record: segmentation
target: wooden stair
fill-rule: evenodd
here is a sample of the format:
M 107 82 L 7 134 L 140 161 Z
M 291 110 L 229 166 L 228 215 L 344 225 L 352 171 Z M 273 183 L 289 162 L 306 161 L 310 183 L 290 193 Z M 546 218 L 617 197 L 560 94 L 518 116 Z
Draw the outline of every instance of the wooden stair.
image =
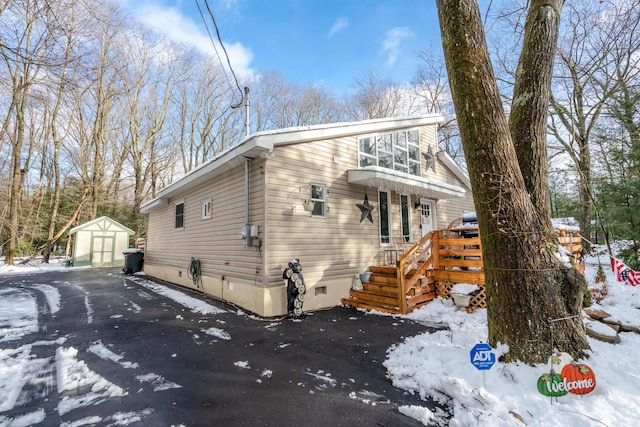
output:
M 370 281 L 362 284 L 364 289 L 358 291 L 354 290 L 350 290 L 350 296 L 342 299 L 342 303 L 347 306 L 369 310 L 375 310 L 395 314 L 401 314 L 399 303 L 399 291 L 397 275 L 397 268 L 392 266 L 373 266 L 368 269 L 371 273 Z M 426 277 L 420 279 L 417 285 L 411 288 L 407 293 L 407 304 L 409 312 L 427 303 L 436 297 L 435 283 L 433 271 L 427 271 Z M 414 272 L 409 272 L 406 277 L 410 277 Z
M 358 291 L 351 290 L 349 297 L 341 299 L 344 305 L 368 310 L 375 310 L 395 314 L 406 314 L 436 298 L 437 294 L 444 298 L 450 298 L 451 289 L 458 283 L 477 284 L 480 291 L 471 299 L 470 308 L 486 308 L 486 299 L 484 265 L 482 258 L 481 242 L 477 226 L 452 226 L 448 229 L 432 231 L 426 234 L 398 260 L 395 266 L 370 266 L 371 277 L 369 283 L 363 283 L 363 289 Z M 556 231 L 561 244 L 573 253 L 578 270 L 584 271 L 584 264 L 582 259 L 581 236 L 575 231 L 557 227 Z M 403 277 L 398 277 L 398 267 L 407 273 Z M 402 300 L 399 293 L 400 287 L 404 287 Z M 402 280 L 402 285 L 397 284 Z

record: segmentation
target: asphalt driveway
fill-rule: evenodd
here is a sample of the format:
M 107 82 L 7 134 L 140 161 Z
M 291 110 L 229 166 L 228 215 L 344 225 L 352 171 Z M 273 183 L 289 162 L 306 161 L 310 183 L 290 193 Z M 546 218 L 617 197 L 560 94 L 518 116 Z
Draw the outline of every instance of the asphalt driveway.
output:
M 435 405 L 393 387 L 382 364 L 387 349 L 407 336 L 417 335 L 428 328 L 408 320 L 374 315 L 343 307 L 311 313 L 302 320 L 278 319 L 259 319 L 245 314 L 237 308 L 180 287 L 152 281 L 144 276 L 124 276 L 119 269 L 71 269 L 38 274 L 0 276 L 0 298 L 18 311 L 30 304 L 37 306 L 37 321 L 29 322 L 28 310 L 0 317 L 13 325 L 0 340 L 0 375 L 4 375 L 5 402 L 0 395 L 0 426 L 35 425 L 51 426 L 118 425 L 173 426 L 402 426 L 423 425 L 397 411 L 399 406 L 416 405 L 436 410 Z M 161 290 L 174 292 L 202 306 L 189 305 Z

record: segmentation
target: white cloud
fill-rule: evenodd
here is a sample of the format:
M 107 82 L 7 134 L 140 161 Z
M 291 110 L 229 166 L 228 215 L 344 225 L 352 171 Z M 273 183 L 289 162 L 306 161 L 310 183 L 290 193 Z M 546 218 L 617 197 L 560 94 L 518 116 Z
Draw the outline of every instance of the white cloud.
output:
M 345 17 L 339 17 L 333 25 L 329 32 L 328 37 L 331 37 L 346 28 L 349 27 L 350 23 L 349 23 L 348 19 L 344 18 Z
M 216 52 L 220 57 L 224 67 L 228 69 L 226 58 L 222 49 L 216 37 L 213 22 L 206 21 L 215 43 L 215 48 L 202 22 L 194 21 L 191 17 L 184 15 L 178 8 L 148 3 L 127 2 L 127 6 L 134 17 L 156 31 L 165 35 L 172 40 L 192 47 L 205 54 L 216 57 Z M 224 42 L 225 47 L 234 71 L 240 78 L 249 78 L 255 74 L 250 65 L 253 58 L 253 54 L 250 49 L 244 46 L 239 42 L 232 43 Z
M 218 0 L 218 5 L 221 9 L 222 10 L 230 10 L 234 8 L 238 5 L 238 1 L 236 0 Z
M 386 64 L 393 66 L 401 50 L 401 44 L 405 39 L 413 37 L 413 32 L 407 27 L 397 27 L 387 31 L 386 36 L 382 43 L 381 54 L 387 56 Z

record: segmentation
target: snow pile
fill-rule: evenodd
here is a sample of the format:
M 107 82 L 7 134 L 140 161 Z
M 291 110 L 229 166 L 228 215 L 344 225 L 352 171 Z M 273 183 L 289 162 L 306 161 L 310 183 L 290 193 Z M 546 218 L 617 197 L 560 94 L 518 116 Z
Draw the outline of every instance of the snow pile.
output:
M 0 342 L 10 341 L 18 339 L 24 336 L 38 331 L 38 311 L 36 298 L 28 291 L 16 288 L 2 288 L 0 291 Z
M 227 332 L 219 328 L 213 327 L 212 327 L 205 329 L 201 329 L 201 331 L 208 335 L 210 335 L 218 338 L 224 340 L 231 340 L 231 335 Z
M 152 385 L 154 392 L 161 391 L 178 388 L 182 388 L 182 386 L 173 382 L 166 380 L 163 376 L 153 373 L 147 373 L 149 374 L 137 375 L 136 374 L 135 378 L 142 383 L 148 383 Z
M 113 352 L 109 349 L 99 340 L 87 348 L 87 351 L 94 354 L 104 360 L 107 360 L 118 364 L 126 369 L 134 369 L 139 367 L 139 363 L 123 361 L 124 356 Z
M 118 386 L 110 382 L 103 377 L 89 369 L 84 361 L 80 361 L 76 359 L 78 351 L 72 347 L 66 348 L 62 347 L 58 347 L 56 352 L 57 378 L 58 392 L 63 394 L 58 406 L 58 413 L 62 415 L 80 406 L 86 406 L 103 402 L 111 398 L 123 396 L 126 394 L 125 390 Z
M 132 280 L 150 290 L 156 293 L 164 296 L 188 308 L 194 313 L 207 314 L 218 314 L 225 313 L 226 311 L 213 306 L 202 300 L 187 295 L 183 292 L 169 288 L 152 281 L 144 279 L 139 276 L 132 276 L 127 280 Z

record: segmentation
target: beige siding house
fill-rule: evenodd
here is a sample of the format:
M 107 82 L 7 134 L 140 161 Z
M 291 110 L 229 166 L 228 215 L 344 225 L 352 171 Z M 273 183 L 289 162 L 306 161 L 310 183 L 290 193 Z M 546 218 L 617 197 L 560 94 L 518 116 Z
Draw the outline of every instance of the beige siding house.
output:
M 437 152 L 437 127 L 442 118 L 438 114 L 408 118 L 391 118 L 283 129 L 249 135 L 235 147 L 226 151 L 162 189 L 156 198 L 141 205 L 141 212 L 149 214 L 144 269 L 147 275 L 200 290 L 263 316 L 275 316 L 287 313 L 286 285 L 282 273 L 292 259 L 300 259 L 307 289 L 303 307 L 304 311 L 339 304 L 341 298 L 348 296 L 355 274 L 365 271 L 369 266 L 389 263 L 395 247 L 403 241 L 416 241 L 431 229 L 444 228 L 453 220 L 474 209 L 468 175 L 444 152 Z M 201 280 L 192 280 L 189 269 L 192 258 L 200 262 Z M 365 196 L 372 208 L 370 221 L 364 206 Z

